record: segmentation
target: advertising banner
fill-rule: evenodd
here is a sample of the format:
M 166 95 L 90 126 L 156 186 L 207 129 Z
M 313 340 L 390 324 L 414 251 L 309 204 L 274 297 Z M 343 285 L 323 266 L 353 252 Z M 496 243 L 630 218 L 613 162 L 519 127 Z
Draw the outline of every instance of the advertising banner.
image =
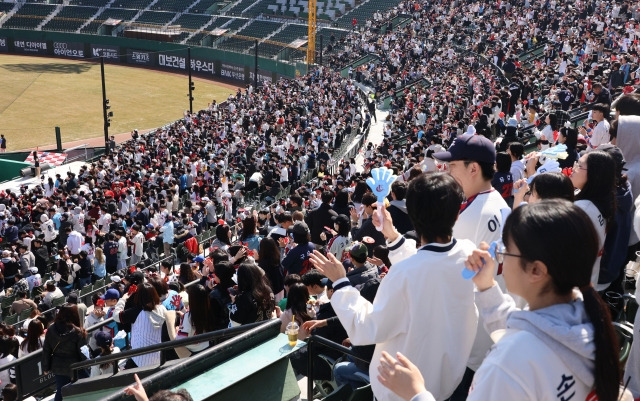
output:
M 245 81 L 245 70 L 244 66 L 236 65 L 234 64 L 222 63 L 221 66 L 220 76 L 223 78 L 237 80 L 241 81 Z
M 55 56 L 59 56 L 77 58 L 84 58 L 85 56 L 84 44 L 76 42 L 53 42 L 53 52 Z
M 155 66 L 155 61 L 152 53 L 148 51 L 139 50 L 131 49 L 127 49 L 127 63 L 132 64 L 150 66 Z
M 116 46 L 104 45 L 98 45 L 90 44 L 91 52 L 91 57 L 102 57 L 106 60 L 120 61 L 119 57 L 120 51 L 120 47 Z
M 0 52 L 8 52 L 8 42 L 7 38 L 4 38 L 0 37 Z
M 206 61 L 195 59 L 191 59 L 191 68 L 193 73 L 203 74 L 210 75 L 215 75 L 215 69 L 213 61 Z
M 158 66 L 163 67 L 170 69 L 176 69 L 186 71 L 186 56 L 180 55 L 176 53 L 168 53 L 170 54 L 162 53 L 158 53 Z
M 266 82 L 271 84 L 273 80 L 273 76 L 272 72 L 264 70 L 258 69 L 258 83 L 260 84 Z M 255 75 L 253 70 L 251 70 L 249 74 L 250 78 L 249 78 L 251 83 L 255 82 L 254 81 L 254 75 Z
M 14 46 L 15 52 L 20 53 L 46 54 L 47 54 L 47 43 L 42 41 L 18 40 L 14 40 Z

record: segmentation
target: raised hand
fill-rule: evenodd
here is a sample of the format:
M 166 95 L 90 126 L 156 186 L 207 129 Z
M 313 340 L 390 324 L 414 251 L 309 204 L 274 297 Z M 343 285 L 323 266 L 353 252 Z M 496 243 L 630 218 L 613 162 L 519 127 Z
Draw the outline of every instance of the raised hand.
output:
M 136 383 L 124 389 L 125 394 L 129 395 L 133 395 L 137 401 L 148 401 L 148 398 L 144 388 L 142 385 L 140 380 L 137 374 L 134 374 L 134 376 Z
M 378 213 L 374 213 L 372 217 L 372 222 L 378 231 L 381 231 L 382 233 L 389 242 L 393 242 L 400 234 L 395 228 L 390 213 L 386 210 L 386 206 L 382 205 L 378 207 Z
M 481 242 L 479 249 L 474 250 L 465 263 L 465 269 L 473 272 L 472 278 L 474 283 L 479 291 L 487 290 L 496 284 L 494 278 L 496 265 L 494 258 L 489 251 L 491 247 L 485 242 Z M 496 251 L 494 250 L 494 256 Z
M 319 272 L 323 274 L 327 277 L 333 282 L 335 282 L 341 278 L 346 277 L 346 272 L 344 267 L 340 261 L 336 259 L 334 255 L 330 253 L 326 256 L 316 250 L 310 256 L 310 260 Z
M 397 176 L 393 175 L 392 170 L 388 169 L 385 166 L 371 170 L 372 177 L 367 178 L 366 182 L 376 196 L 378 205 L 378 213 L 380 217 L 381 226 L 376 226 L 377 230 L 382 232 L 384 225 L 381 209 L 384 204 L 385 197 L 389 195 L 391 188 L 391 184 L 396 180 Z

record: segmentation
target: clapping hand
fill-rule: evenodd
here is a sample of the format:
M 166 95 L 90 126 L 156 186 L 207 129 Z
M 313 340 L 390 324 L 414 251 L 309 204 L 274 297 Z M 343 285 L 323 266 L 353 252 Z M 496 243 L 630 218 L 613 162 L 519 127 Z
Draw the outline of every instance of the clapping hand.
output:
M 378 367 L 378 379 L 381 384 L 388 388 L 403 399 L 409 401 L 418 394 L 422 393 L 426 391 L 424 379 L 419 370 L 413 363 L 400 352 L 396 353 L 397 360 L 385 351 L 383 351 L 380 360 L 380 364 Z
M 380 259 L 376 257 L 369 257 L 368 256 L 367 261 L 375 265 L 376 266 L 380 267 L 380 266 L 384 265 L 384 262 Z
M 334 255 L 330 253 L 326 256 L 316 250 L 310 256 L 310 260 L 319 272 L 323 274 L 327 277 L 333 282 L 335 282 L 340 279 L 346 277 L 346 272 L 344 267 L 340 261 L 336 259 Z

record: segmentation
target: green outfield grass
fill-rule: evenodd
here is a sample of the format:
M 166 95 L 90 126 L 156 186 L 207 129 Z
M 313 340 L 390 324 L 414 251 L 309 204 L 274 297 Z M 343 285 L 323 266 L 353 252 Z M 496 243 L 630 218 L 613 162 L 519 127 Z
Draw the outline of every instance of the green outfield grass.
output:
M 54 126 L 61 127 L 63 142 L 103 137 L 102 97 L 99 64 L 48 58 L 5 55 L 0 55 L 0 131 L 7 139 L 9 151 L 55 144 Z M 107 95 L 114 113 L 110 129 L 111 134 L 130 132 L 135 128 L 142 130 L 158 127 L 182 117 L 188 106 L 188 85 L 187 76 L 137 68 L 106 64 L 105 69 Z M 230 85 L 195 79 L 194 110 L 205 108 L 213 100 L 222 101 L 236 90 Z

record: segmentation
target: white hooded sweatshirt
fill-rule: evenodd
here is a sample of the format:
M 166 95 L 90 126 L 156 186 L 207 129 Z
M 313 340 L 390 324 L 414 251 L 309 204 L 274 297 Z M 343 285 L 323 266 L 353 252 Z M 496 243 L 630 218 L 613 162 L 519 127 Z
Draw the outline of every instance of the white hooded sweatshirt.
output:
M 511 296 L 503 294 L 499 286 L 495 286 L 485 291 L 476 293 L 476 303 L 484 320 L 485 329 L 492 333 L 492 338 L 498 340 L 476 373 L 467 400 L 472 401 L 488 400 L 533 401 L 586 400 L 593 390 L 595 350 L 593 327 L 585 311 L 583 301 L 578 299 L 571 303 L 559 304 L 534 311 L 518 310 Z M 431 394 L 427 392 L 416 396 L 414 400 L 433 401 Z

